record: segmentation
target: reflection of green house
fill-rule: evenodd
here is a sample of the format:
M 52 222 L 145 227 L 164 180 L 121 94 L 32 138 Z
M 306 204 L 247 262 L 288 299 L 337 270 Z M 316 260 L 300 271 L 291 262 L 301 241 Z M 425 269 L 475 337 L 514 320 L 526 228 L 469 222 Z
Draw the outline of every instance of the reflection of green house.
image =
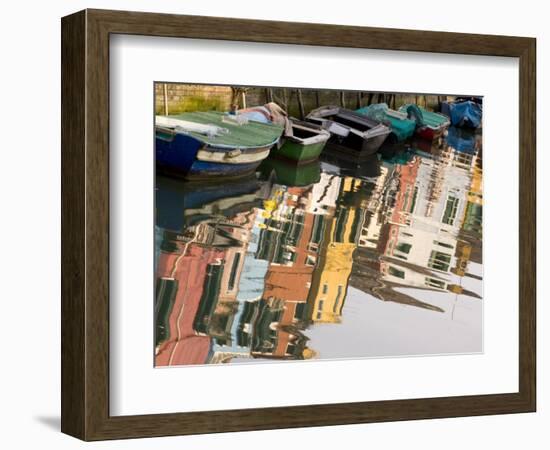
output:
M 170 314 L 172 310 L 178 288 L 178 281 L 172 278 L 159 278 L 156 283 L 155 310 L 155 346 L 170 338 L 169 322 L 168 324 Z
M 261 231 L 258 244 L 258 249 L 256 254 L 256 258 L 272 262 L 278 264 L 286 264 L 294 262 L 295 256 L 293 252 L 289 251 L 288 247 L 295 247 L 298 243 L 304 227 L 304 215 L 300 214 L 293 214 L 291 220 L 286 220 L 282 221 L 274 219 L 270 219 L 265 222 L 266 228 Z
M 272 324 L 279 322 L 283 314 L 282 303 L 276 302 L 271 306 L 265 301 L 263 300 L 259 302 L 259 308 L 258 317 L 255 323 L 251 349 L 252 353 L 272 353 L 275 348 L 277 343 L 278 333 L 276 326 L 272 328 Z
M 283 341 L 284 353 L 277 353 L 278 339 L 288 339 L 288 330 L 280 325 L 284 312 L 284 301 L 267 301 L 263 299 L 255 302 L 245 302 L 242 314 L 237 328 L 236 339 L 237 346 L 249 348 L 252 356 L 259 356 L 267 358 L 302 359 L 307 339 L 295 330 L 291 331 L 297 337 L 287 344 Z M 307 312 L 306 303 L 297 304 L 296 316 L 303 320 L 306 318 Z
M 470 202 L 468 202 L 466 208 L 465 215 L 462 228 L 464 229 L 462 230 L 482 235 L 482 205 Z
M 243 310 L 239 324 L 237 330 L 237 345 L 241 347 L 250 347 L 252 340 L 252 325 L 255 321 L 258 313 L 257 302 L 244 302 Z

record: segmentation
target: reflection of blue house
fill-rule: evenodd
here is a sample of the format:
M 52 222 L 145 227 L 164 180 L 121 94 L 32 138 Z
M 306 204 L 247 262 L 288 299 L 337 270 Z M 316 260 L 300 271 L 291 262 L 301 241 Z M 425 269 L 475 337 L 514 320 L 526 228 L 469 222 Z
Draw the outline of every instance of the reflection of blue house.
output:
M 264 288 L 264 280 L 270 264 L 266 261 L 254 259 L 257 251 L 260 231 L 258 227 L 254 227 L 251 231 L 251 238 L 248 246 L 244 263 L 240 278 L 237 297 L 238 301 L 251 301 L 261 298 Z

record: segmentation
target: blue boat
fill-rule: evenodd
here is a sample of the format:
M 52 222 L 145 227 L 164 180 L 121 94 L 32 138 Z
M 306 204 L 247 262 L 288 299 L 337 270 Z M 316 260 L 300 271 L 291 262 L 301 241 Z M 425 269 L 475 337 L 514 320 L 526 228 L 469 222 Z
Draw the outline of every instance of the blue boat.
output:
M 441 112 L 449 117 L 453 126 L 458 127 L 475 129 L 481 127 L 482 123 L 482 105 L 479 101 L 465 100 L 457 100 L 450 102 L 445 101 L 441 103 Z
M 261 162 L 268 157 L 271 147 L 278 143 L 283 131 L 283 125 L 256 122 L 245 117 L 218 112 L 194 112 L 167 116 L 156 116 L 155 129 L 155 141 L 156 167 L 159 172 L 191 179 L 206 179 L 214 177 L 228 177 L 243 176 L 254 172 Z

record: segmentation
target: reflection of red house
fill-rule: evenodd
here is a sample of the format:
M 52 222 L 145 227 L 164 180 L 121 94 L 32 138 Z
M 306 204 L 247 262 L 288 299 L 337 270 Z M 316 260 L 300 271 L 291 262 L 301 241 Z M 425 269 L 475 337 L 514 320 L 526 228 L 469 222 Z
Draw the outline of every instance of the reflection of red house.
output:
M 399 189 L 396 194 L 395 205 L 389 222 L 401 224 L 406 224 L 408 214 L 413 212 L 415 207 L 418 193 L 415 185 L 419 167 L 421 161 L 419 157 L 415 157 L 407 165 L 397 165 L 396 170 L 398 174 L 399 184 Z
M 409 215 L 413 213 L 417 202 L 418 192 L 416 181 L 421 160 L 419 157 L 414 157 L 410 162 L 405 165 L 397 165 L 396 170 L 399 182 L 399 188 L 395 195 L 395 202 L 391 213 L 390 220 L 382 225 L 380 231 L 377 249 L 379 254 L 392 256 L 398 239 L 400 227 L 409 225 Z M 380 271 L 384 273 L 387 269 L 387 264 L 380 260 L 379 267 Z
M 207 336 L 197 335 L 193 329 L 193 323 L 203 291 L 203 287 L 209 264 L 218 264 L 223 257 L 223 251 L 191 244 L 178 243 L 178 252 L 171 253 L 161 252 L 158 262 L 157 278 L 161 280 L 173 280 L 177 282 L 177 290 L 168 320 L 169 338 L 158 346 L 155 361 L 156 366 L 199 364 L 206 363 L 210 349 L 211 338 Z

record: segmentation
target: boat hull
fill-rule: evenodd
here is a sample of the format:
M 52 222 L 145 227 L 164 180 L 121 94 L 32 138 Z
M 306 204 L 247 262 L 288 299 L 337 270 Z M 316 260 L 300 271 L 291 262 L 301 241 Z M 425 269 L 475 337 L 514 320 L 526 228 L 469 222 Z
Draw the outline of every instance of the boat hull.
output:
M 319 108 L 311 112 L 307 117 L 308 121 L 318 124 L 324 129 L 331 133 L 331 137 L 329 141 L 333 144 L 341 147 L 343 151 L 349 150 L 362 153 L 366 156 L 376 153 L 385 141 L 391 131 L 390 128 L 380 122 L 350 110 L 334 106 L 328 106 Z
M 280 149 L 273 149 L 272 152 L 273 156 L 289 160 L 294 161 L 300 164 L 303 164 L 317 160 L 324 147 L 326 142 L 322 142 L 308 145 L 306 145 L 286 139 Z
M 191 136 L 183 134 L 177 134 L 167 140 L 162 134 L 157 132 L 155 149 L 156 157 L 156 166 L 159 172 L 169 175 L 181 177 L 188 179 L 209 179 L 215 177 L 221 177 L 228 178 L 244 176 L 254 172 L 263 160 L 268 157 L 271 146 L 263 147 L 256 147 L 243 149 L 221 148 L 208 145 Z
M 438 137 L 442 136 L 447 127 L 434 128 L 428 127 L 419 127 L 416 131 L 416 135 L 421 138 L 424 139 L 429 140 L 433 140 Z

